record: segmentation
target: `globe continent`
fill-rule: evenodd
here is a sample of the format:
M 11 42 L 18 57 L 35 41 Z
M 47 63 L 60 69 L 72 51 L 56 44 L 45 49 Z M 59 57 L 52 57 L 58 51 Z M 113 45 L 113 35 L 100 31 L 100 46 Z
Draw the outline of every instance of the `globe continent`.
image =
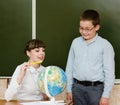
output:
M 65 89 L 67 80 L 66 77 L 65 72 L 60 67 L 54 66 L 49 66 L 47 67 L 46 68 L 46 69 L 42 71 L 41 72 L 38 77 L 38 81 L 39 87 L 41 92 L 46 93 L 49 97 L 49 95 L 51 96 L 55 96 L 59 94 Z

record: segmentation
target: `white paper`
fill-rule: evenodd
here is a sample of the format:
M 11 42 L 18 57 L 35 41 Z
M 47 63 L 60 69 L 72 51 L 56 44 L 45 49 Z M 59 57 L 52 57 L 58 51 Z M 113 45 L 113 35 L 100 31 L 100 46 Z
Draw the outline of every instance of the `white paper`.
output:
M 26 105 L 53 105 L 51 102 L 52 101 L 37 101 L 33 102 L 27 102 L 21 103 L 19 104 Z M 55 101 L 55 104 L 54 105 L 65 105 L 64 101 L 62 100 L 58 101 Z

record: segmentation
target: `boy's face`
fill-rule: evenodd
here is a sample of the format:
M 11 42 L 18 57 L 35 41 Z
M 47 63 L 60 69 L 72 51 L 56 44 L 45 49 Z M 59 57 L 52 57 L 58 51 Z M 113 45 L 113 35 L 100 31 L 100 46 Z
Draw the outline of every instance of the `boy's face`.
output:
M 93 25 L 91 20 L 81 20 L 80 23 L 79 31 L 83 38 L 88 42 L 90 42 L 92 38 L 96 37 L 95 36 L 97 31 L 99 30 L 100 26 L 98 25 L 95 26 Z

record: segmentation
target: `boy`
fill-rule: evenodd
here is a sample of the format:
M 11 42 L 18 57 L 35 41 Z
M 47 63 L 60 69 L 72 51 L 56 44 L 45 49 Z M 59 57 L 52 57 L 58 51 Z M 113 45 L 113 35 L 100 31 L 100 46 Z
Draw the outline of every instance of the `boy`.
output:
M 100 18 L 98 12 L 94 10 L 87 10 L 85 11 L 84 11 L 80 18 L 80 24 L 79 31 L 81 35 L 81 37 L 75 38 L 72 43 L 71 46 L 68 57 L 68 59 L 66 67 L 66 73 L 68 82 L 67 85 L 67 99 L 73 101 L 73 104 L 76 105 L 109 105 L 109 101 L 110 91 L 111 91 L 114 84 L 114 77 L 115 79 L 114 70 L 114 51 L 112 45 L 105 39 L 99 36 L 97 32 L 100 28 Z

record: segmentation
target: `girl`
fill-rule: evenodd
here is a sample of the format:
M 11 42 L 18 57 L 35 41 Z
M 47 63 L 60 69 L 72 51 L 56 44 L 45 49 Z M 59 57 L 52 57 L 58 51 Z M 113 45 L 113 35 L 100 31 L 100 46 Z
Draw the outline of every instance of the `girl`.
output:
M 46 68 L 41 65 L 41 64 L 43 61 L 45 57 L 45 46 L 44 42 L 40 41 L 42 40 L 37 39 L 33 39 L 29 41 L 26 44 L 25 50 L 24 51 L 25 53 L 28 57 L 28 61 L 23 63 L 23 64 L 17 66 L 17 68 L 16 68 L 14 73 L 13 74 L 10 84 L 7 90 L 6 89 L 5 98 L 7 101 L 13 100 L 17 98 L 17 100 L 45 100 L 49 98 L 44 94 L 40 92 L 39 87 L 37 83 L 37 79 L 40 72 Z

